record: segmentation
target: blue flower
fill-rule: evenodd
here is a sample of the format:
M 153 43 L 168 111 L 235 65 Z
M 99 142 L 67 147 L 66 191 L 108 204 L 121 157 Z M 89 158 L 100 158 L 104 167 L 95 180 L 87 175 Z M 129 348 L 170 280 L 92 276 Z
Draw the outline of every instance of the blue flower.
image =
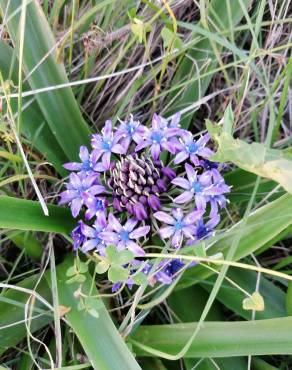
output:
M 175 154 L 177 149 L 175 144 L 170 140 L 181 134 L 181 128 L 170 128 L 161 126 L 161 117 L 156 114 L 154 114 L 152 121 L 152 129 L 147 129 L 144 138 L 145 140 L 141 142 L 136 146 L 135 151 L 137 152 L 145 148 L 150 147 L 151 153 L 154 160 L 158 160 L 160 155 L 161 151 L 165 150 L 171 152 L 169 153 Z
M 121 121 L 120 125 L 114 135 L 120 142 L 123 148 L 127 151 L 129 147 L 132 140 L 137 144 L 143 141 L 144 136 L 147 130 L 146 126 L 141 125 L 139 121 L 134 121 L 132 115 L 130 115 L 130 120 L 125 122 Z
M 118 250 L 128 249 L 132 252 L 137 256 L 142 256 L 146 253 L 144 251 L 134 240 L 141 238 L 148 234 L 150 230 L 150 226 L 142 226 L 134 229 L 138 222 L 138 221 L 133 219 L 129 219 L 123 227 L 116 217 L 110 214 L 108 219 L 110 227 L 113 231 L 106 231 L 100 234 L 107 244 L 115 244 Z
M 85 253 L 89 251 L 94 249 L 98 251 L 100 255 L 104 256 L 105 255 L 104 251 L 106 246 L 105 242 L 101 236 L 102 232 L 103 232 L 107 229 L 108 225 L 108 223 L 106 219 L 105 213 L 101 212 L 96 215 L 96 219 L 92 227 L 89 226 L 83 223 L 81 226 L 81 230 L 83 235 L 88 239 L 84 242 L 82 246 L 82 251 Z
M 63 167 L 68 170 L 71 171 L 86 172 L 84 173 L 89 174 L 93 172 L 97 161 L 96 156 L 91 155 L 88 150 L 85 146 L 80 146 L 79 156 L 81 160 L 81 163 L 76 162 L 72 162 L 64 164 Z
M 93 154 L 96 161 L 101 157 L 102 163 L 97 164 L 94 169 L 97 171 L 104 171 L 110 169 L 110 161 L 111 153 L 120 154 L 125 154 L 125 149 L 118 142 L 120 138 L 114 135 L 112 131 L 112 123 L 108 120 L 105 124 L 104 128 L 102 130 L 102 135 L 98 134 L 92 135 L 91 144 L 94 149 Z
M 98 175 L 95 173 L 88 175 L 84 173 L 74 174 L 76 173 L 71 173 L 69 177 L 69 182 L 67 185 L 67 190 L 61 193 L 60 196 L 61 198 L 59 202 L 60 205 L 67 203 L 69 203 L 71 207 L 71 210 L 73 217 L 77 217 L 80 211 L 82 206 L 84 203 L 86 194 L 95 195 L 103 193 L 106 191 L 104 187 L 98 183 L 97 178 L 98 180 Z
M 196 165 L 201 165 L 198 156 L 203 158 L 207 158 L 214 154 L 212 150 L 206 147 L 206 145 L 210 138 L 209 134 L 206 134 L 196 141 L 193 136 L 191 132 L 183 130 L 181 134 L 182 140 L 179 146 L 179 152 L 174 159 L 174 164 L 178 164 L 188 159 L 188 158 Z
M 159 211 L 154 213 L 154 217 L 160 221 L 170 225 L 163 228 L 159 229 L 159 233 L 162 239 L 164 239 L 172 237 L 172 246 L 177 247 L 181 246 L 182 240 L 183 242 L 183 237 L 189 238 L 193 235 L 195 231 L 194 224 L 197 220 L 201 218 L 204 212 L 205 211 L 194 211 L 184 216 L 182 209 L 177 208 L 172 210 L 172 216 L 163 211 Z

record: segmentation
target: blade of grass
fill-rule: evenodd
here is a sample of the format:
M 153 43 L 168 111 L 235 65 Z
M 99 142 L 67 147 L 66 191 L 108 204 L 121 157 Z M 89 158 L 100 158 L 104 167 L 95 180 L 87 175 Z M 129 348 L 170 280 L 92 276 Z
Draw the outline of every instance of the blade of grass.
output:
M 210 39 L 206 38 L 199 42 L 194 49 L 189 50 L 182 60 L 175 74 L 173 85 L 181 81 L 185 80 L 186 76 L 190 76 L 190 71 L 193 71 L 194 64 L 193 61 L 196 61 L 199 69 L 201 69 L 207 59 L 211 62 L 209 64 L 205 69 L 207 71 L 211 71 L 216 68 L 217 63 L 213 53 L 212 42 Z M 230 25 L 236 26 L 243 16 L 242 11 L 239 6 L 238 0 L 229 1 L 229 12 L 225 3 L 221 0 L 212 0 L 208 6 L 207 11 L 209 15 L 208 19 L 210 23 L 215 23 L 219 29 L 230 29 Z M 213 74 L 210 74 L 204 78 L 189 84 L 180 97 L 177 97 L 172 105 L 169 115 L 195 102 L 204 96 L 212 78 Z M 188 127 L 192 119 L 192 115 L 188 115 L 181 120 L 183 127 Z M 248 6 L 251 0 L 245 0 L 244 3 Z M 196 38 L 196 32 L 193 31 L 192 38 Z M 221 19 L 219 25 L 217 19 Z M 218 45 L 218 49 L 223 47 Z M 172 94 L 169 99 L 173 98 Z M 230 15 L 232 16 L 230 20 Z
M 29 99 L 23 98 L 22 117 L 22 124 L 21 129 L 24 134 L 29 140 L 32 146 L 35 146 L 46 159 L 53 164 L 56 169 L 61 175 L 65 175 L 67 173 L 62 166 L 63 163 L 68 162 L 68 158 L 64 153 L 60 146 L 56 141 L 42 113 L 39 108 L 38 103 L 33 99 Z M 18 81 L 17 73 L 18 67 L 17 61 L 15 61 L 13 49 L 0 40 L 0 67 L 4 80 L 12 80 L 14 85 L 17 85 Z M 17 113 L 17 102 L 12 99 L 10 102 L 13 113 Z M 23 86 L 26 90 L 29 85 L 25 83 Z
M 25 200 L 4 196 L 0 196 L 0 228 L 37 231 L 51 232 L 64 234 L 68 234 L 75 226 L 75 222 L 72 218 L 69 209 L 60 207 L 53 205 L 48 205 L 50 216 L 44 216 L 41 207 L 38 202 L 34 201 Z
M 28 81 L 32 89 L 68 83 L 68 81 L 65 71 L 64 66 L 56 61 L 56 52 L 52 50 L 55 44 L 54 38 L 40 5 L 36 2 L 31 2 L 27 5 L 26 18 L 26 36 L 24 41 L 23 66 L 26 73 L 33 69 L 45 55 L 50 54 L 30 76 Z M 90 131 L 82 116 L 71 89 L 65 88 L 61 90 L 55 90 L 41 94 L 36 94 L 36 99 L 43 114 L 47 121 L 56 140 L 70 160 L 74 160 L 78 158 L 78 151 L 80 146 L 88 144 Z M 8 28 L 10 36 L 13 41 L 14 45 L 18 45 L 19 14 L 17 12 L 8 22 Z M 8 17 L 21 5 L 21 0 L 10 2 L 5 0 L 1 0 L 0 5 L 3 13 L 9 4 Z
M 292 317 L 242 322 L 204 322 L 204 325 L 198 333 L 197 340 L 192 343 L 185 357 L 225 357 L 255 355 L 278 354 L 292 354 L 292 345 L 291 347 L 292 335 L 291 329 L 292 321 Z M 153 356 L 152 348 L 158 351 L 172 353 L 176 353 L 187 341 L 193 333 L 196 327 L 197 323 L 187 323 L 183 324 L 162 325 L 148 326 L 142 326 L 132 335 L 130 340 L 139 356 Z

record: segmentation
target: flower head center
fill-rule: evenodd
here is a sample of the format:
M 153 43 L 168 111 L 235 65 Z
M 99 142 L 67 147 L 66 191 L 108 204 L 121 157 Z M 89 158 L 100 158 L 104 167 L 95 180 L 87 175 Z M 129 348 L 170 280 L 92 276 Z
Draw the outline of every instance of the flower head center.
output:
M 177 221 L 174 225 L 175 231 L 179 231 L 183 228 L 184 224 L 180 221 Z
M 83 162 L 82 166 L 82 170 L 84 171 L 88 171 L 92 170 L 92 166 L 91 165 L 90 160 L 87 160 Z
M 151 135 L 151 140 L 155 143 L 160 143 L 164 137 L 163 133 L 160 131 L 154 131 Z
M 125 230 L 122 230 L 119 234 L 121 240 L 127 242 L 129 239 L 129 232 Z
M 190 143 L 187 147 L 188 152 L 192 154 L 192 153 L 196 153 L 198 149 L 198 147 L 196 143 L 195 142 L 191 142 L 193 143 Z
M 106 150 L 110 150 L 111 146 L 111 142 L 108 140 L 104 140 L 102 143 L 102 149 L 108 151 Z
M 194 181 L 192 186 L 195 193 L 198 193 L 202 191 L 202 187 L 200 183 L 196 181 Z

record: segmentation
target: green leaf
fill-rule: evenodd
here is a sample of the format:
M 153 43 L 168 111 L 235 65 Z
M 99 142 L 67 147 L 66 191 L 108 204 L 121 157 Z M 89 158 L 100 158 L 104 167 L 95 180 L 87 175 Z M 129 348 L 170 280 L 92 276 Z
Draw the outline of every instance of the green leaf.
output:
M 84 262 L 82 262 L 78 257 L 75 262 L 76 264 L 77 269 L 79 273 L 86 273 L 88 270 L 88 265 Z
M 166 26 L 162 28 L 161 32 L 161 36 L 163 40 L 165 50 L 171 46 L 173 47 L 171 48 L 180 49 L 182 46 L 182 42 L 180 38 L 176 35 L 167 27 Z
M 78 272 L 76 269 L 75 265 L 70 267 L 69 267 L 67 271 L 66 272 L 66 276 L 70 277 L 75 276 Z
M 79 288 L 78 284 L 66 285 L 66 272 L 72 263 L 72 259 L 70 258 L 61 265 L 57 266 L 58 290 L 60 304 L 72 309 L 66 314 L 66 318 L 77 336 L 91 363 L 93 368 L 98 369 L 110 370 L 114 369 L 141 370 L 140 368 L 115 327 L 105 307 L 99 298 L 88 297 L 86 303 L 90 303 L 91 307 L 100 313 L 98 318 L 93 314 L 86 311 L 77 311 L 78 300 L 74 296 L 74 292 Z M 91 290 L 91 278 L 88 274 L 86 280 L 82 288 L 83 294 L 88 294 Z M 97 295 L 98 291 L 94 288 L 90 294 Z
M 260 292 L 254 292 L 251 296 L 244 299 L 242 305 L 243 305 L 243 309 L 248 310 L 260 311 L 264 311 L 265 307 L 264 301 L 262 296 L 258 293 Z
M 111 282 L 116 283 L 121 281 L 125 281 L 128 277 L 129 275 L 129 271 L 126 269 L 120 266 L 116 265 L 111 265 L 111 266 L 108 271 L 108 277 Z
M 232 135 L 233 131 L 234 119 L 234 115 L 232 109 L 231 102 L 227 107 L 224 113 L 223 122 L 223 128 L 224 132 L 228 133 L 228 134 Z
M 131 251 L 127 250 L 123 250 L 119 252 L 114 256 L 114 258 L 112 262 L 115 264 L 120 265 L 124 265 L 128 263 L 134 259 L 134 255 Z
M 48 205 L 49 212 L 49 216 L 44 216 L 43 212 L 39 203 L 35 201 L 24 200 L 5 196 L 0 196 L 0 228 L 37 231 L 52 232 L 64 234 L 68 234 L 75 226 L 75 221 L 71 216 L 69 209 L 60 207 L 53 205 Z
M 292 317 L 277 318 L 275 319 L 238 322 L 205 322 L 185 357 L 191 358 L 212 357 L 212 358 L 221 357 L 259 355 L 286 354 L 284 355 L 292 354 L 292 346 L 291 348 L 292 334 L 291 328 L 292 322 Z M 163 325 L 147 326 L 141 326 L 137 330 L 131 337 L 131 342 L 133 345 L 136 353 L 140 356 L 154 356 L 150 352 L 152 348 L 164 352 L 174 354 L 178 352 L 185 344 L 191 336 L 196 327 L 196 323 L 186 323 L 182 324 Z M 139 347 L 139 344 L 151 347 L 146 350 Z
M 24 69 L 27 74 L 34 69 L 33 73 L 29 76 L 28 81 L 32 89 L 47 87 L 69 83 L 63 64 L 57 63 L 56 59 L 55 40 L 46 18 L 39 3 L 34 1 L 27 4 L 26 11 L 26 17 L 23 54 Z M 83 119 L 79 108 L 70 87 L 68 88 L 56 89 L 46 92 L 34 94 L 39 106 L 54 136 L 56 142 L 59 143 L 64 152 L 70 160 L 78 160 L 79 146 L 88 144 L 90 131 L 87 125 Z M 22 0 L 17 0 L 10 2 L 6 0 L 1 0 L 0 5 L 3 15 L 7 8 L 8 29 L 10 37 L 18 53 L 19 37 L 19 31 L 20 12 L 15 11 L 22 6 Z
M 239 167 L 245 170 L 266 178 L 276 181 L 288 192 L 292 194 L 292 161 L 291 157 L 281 150 L 271 149 L 267 148 L 264 144 L 254 142 L 250 144 L 238 139 L 234 139 L 230 133 L 221 130 L 221 133 L 217 134 L 210 133 L 216 141 L 218 145 L 218 151 L 209 159 L 211 160 L 221 162 L 231 162 L 235 164 Z
M 118 253 L 118 251 L 117 251 L 115 246 L 114 245 L 110 245 L 105 249 L 105 253 L 107 258 L 111 263 L 114 262 L 115 259 Z
M 109 264 L 106 261 L 102 261 L 98 263 L 97 264 L 95 268 L 96 273 L 98 274 L 102 274 L 106 272 L 109 268 Z
M 85 282 L 86 280 L 86 276 L 82 274 L 78 274 L 74 276 L 66 281 L 67 284 L 72 284 L 77 283 L 81 284 Z
M 147 277 L 144 273 L 140 272 L 136 273 L 135 275 L 131 276 L 131 277 L 135 283 L 135 284 L 140 285 L 145 285 L 143 284 L 147 285 Z
M 31 102 L 31 98 L 24 98 L 22 102 L 24 109 L 22 113 L 22 124 L 21 129 L 23 133 L 29 140 L 32 146 L 34 146 L 49 162 L 53 164 L 55 168 L 61 175 L 65 175 L 67 171 L 61 166 L 66 162 L 68 162 L 68 158 L 57 142 L 40 109 L 37 102 L 35 100 Z M 13 56 L 13 49 L 0 40 L 0 69 L 4 79 L 11 78 L 16 86 L 18 83 L 18 61 Z M 13 112 L 17 112 L 17 101 L 13 99 L 10 101 L 11 107 Z M 29 86 L 26 82 L 23 86 L 24 90 L 29 90 Z
M 79 287 L 78 283 L 70 285 L 66 284 L 67 278 L 66 273 L 73 263 L 73 258 L 69 257 L 67 260 L 56 268 L 57 273 L 59 304 L 68 308 L 66 315 L 67 321 L 76 334 L 93 368 L 98 369 L 111 370 L 115 368 L 129 370 L 141 370 L 130 351 L 115 327 L 105 307 L 99 298 L 89 297 L 97 301 L 99 318 L 94 317 L 83 309 L 78 312 L 78 305 L 80 301 L 74 297 L 74 293 Z M 0 296 L 0 318 L 1 326 L 23 320 L 24 307 L 29 295 L 24 293 L 13 290 L 9 290 Z M 0 355 L 4 352 L 6 348 L 13 347 L 27 335 L 26 329 L 24 323 L 0 329 Z M 53 320 L 52 313 L 36 300 L 35 304 L 34 314 L 44 313 L 44 315 L 34 319 L 31 326 L 31 333 L 45 326 Z M 50 285 L 51 281 L 49 272 L 46 272 L 44 278 L 39 282 L 37 292 L 49 302 L 51 298 Z M 30 289 L 34 289 L 35 285 L 39 278 L 38 274 L 21 283 L 20 286 Z M 82 288 L 83 293 L 88 295 L 91 290 L 91 282 L 92 278 L 87 273 L 85 282 Z M 98 293 L 95 288 L 91 292 L 95 297 Z M 90 299 L 90 304 L 96 307 Z

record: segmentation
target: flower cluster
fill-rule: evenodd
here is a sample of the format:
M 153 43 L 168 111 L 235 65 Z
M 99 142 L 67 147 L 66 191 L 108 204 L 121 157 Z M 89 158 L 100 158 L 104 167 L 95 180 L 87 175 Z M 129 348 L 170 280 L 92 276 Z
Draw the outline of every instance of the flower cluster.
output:
M 106 121 L 101 133 L 92 135 L 90 152 L 84 145 L 80 149 L 80 162 L 68 163 L 63 166 L 71 172 L 65 191 L 60 194 L 60 204 L 69 204 L 74 218 L 81 217 L 72 233 L 75 250 L 79 248 L 85 253 L 92 251 L 102 260 L 106 260 L 108 248 L 114 246 L 117 252 L 130 251 L 132 258 L 128 259 L 115 271 L 124 272 L 112 279 L 114 291 L 122 284 L 118 277 L 123 275 L 124 281 L 130 287 L 138 281 L 137 277 L 143 275 L 151 286 L 157 282 L 169 284 L 185 266 L 184 262 L 177 259 L 167 259 L 155 264 L 147 260 L 145 243 L 158 234 L 166 251 L 176 253 L 183 244 L 192 244 L 211 235 L 220 220 L 219 210 L 227 205 L 225 195 L 231 190 L 225 183 L 218 164 L 210 160 L 213 152 L 207 145 L 210 138 L 207 133 L 196 139 L 192 133 L 180 127 L 180 114 L 175 114 L 169 121 L 154 113 L 150 129 L 132 118 L 120 124 L 114 131 L 111 121 Z

